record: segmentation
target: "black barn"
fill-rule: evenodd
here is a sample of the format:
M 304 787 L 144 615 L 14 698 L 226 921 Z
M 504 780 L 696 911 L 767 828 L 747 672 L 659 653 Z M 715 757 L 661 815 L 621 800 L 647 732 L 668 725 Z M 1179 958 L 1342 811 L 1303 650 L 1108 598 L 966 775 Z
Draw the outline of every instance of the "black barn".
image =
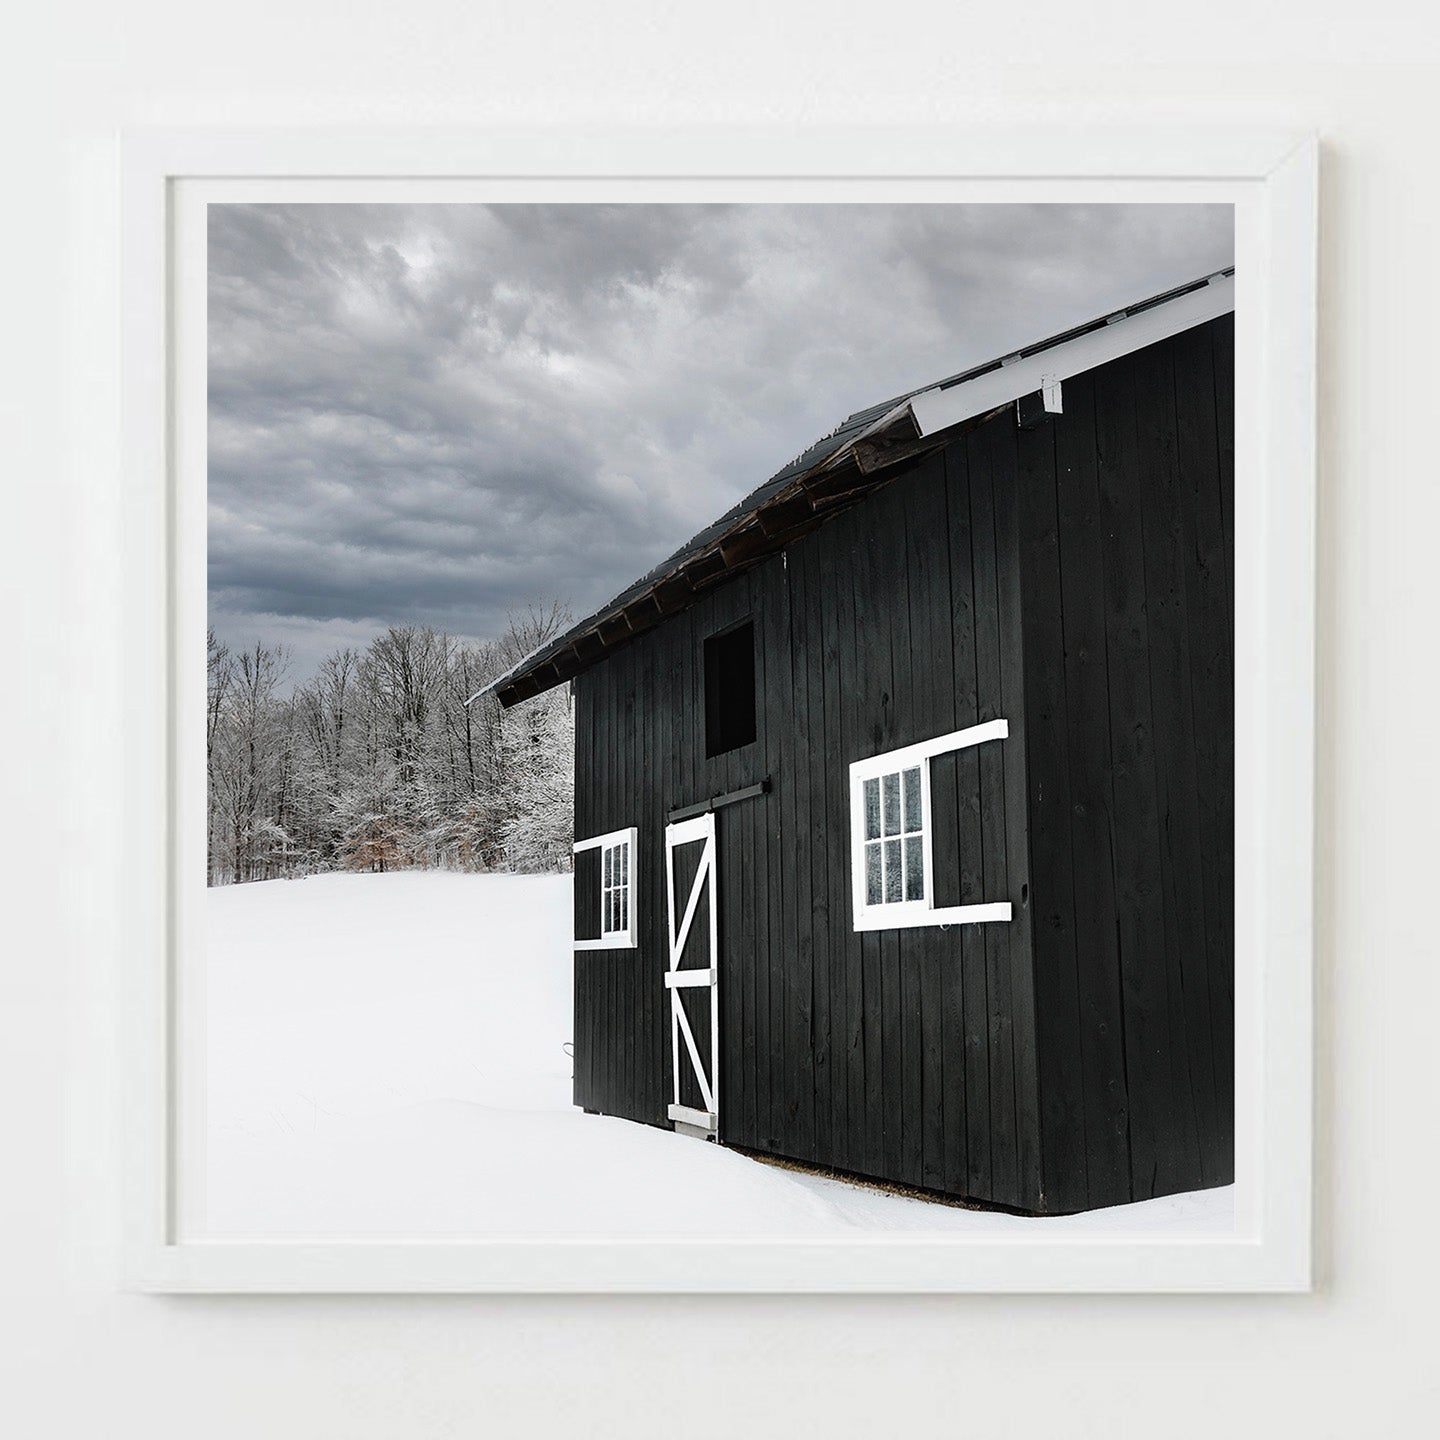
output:
M 854 416 L 615 600 L 523 661 L 492 687 L 504 706 L 569 680 L 576 704 L 575 1099 L 579 1106 L 822 1167 L 1042 1214 L 1073 1211 L 1227 1183 L 1233 1178 L 1233 714 L 1232 710 L 1233 276 L 1228 270 Z

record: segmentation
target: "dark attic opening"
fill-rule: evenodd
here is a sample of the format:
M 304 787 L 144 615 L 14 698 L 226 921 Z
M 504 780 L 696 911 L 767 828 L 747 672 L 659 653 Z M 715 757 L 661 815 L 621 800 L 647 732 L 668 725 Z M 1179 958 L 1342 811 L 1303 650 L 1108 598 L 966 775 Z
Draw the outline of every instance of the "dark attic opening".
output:
M 750 621 L 705 639 L 704 645 L 706 755 L 711 758 L 751 743 L 756 739 L 754 629 Z

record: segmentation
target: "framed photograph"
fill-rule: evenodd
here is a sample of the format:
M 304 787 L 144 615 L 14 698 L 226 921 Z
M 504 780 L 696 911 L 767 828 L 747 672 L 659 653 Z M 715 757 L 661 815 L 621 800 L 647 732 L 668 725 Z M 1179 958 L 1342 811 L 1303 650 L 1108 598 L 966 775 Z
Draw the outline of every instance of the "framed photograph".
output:
M 1216 132 L 770 131 L 136 133 L 123 142 L 131 865 L 124 943 L 128 1283 L 156 1291 L 1282 1291 L 1310 1286 L 1314 414 L 1317 143 L 1305 135 Z

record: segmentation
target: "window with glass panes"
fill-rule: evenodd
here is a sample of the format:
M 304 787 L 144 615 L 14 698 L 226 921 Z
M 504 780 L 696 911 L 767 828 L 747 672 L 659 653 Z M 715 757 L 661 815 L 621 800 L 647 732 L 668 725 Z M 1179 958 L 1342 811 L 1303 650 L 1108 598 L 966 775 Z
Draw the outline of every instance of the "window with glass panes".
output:
M 936 905 L 930 767 L 934 757 L 1008 738 L 1008 721 L 1000 718 L 850 763 L 850 836 L 853 920 L 856 931 L 899 929 L 921 926 L 1010 921 L 1013 912 L 1009 899 L 997 898 L 960 905 Z M 945 852 L 954 864 L 957 859 L 953 836 L 945 836 Z
M 864 843 L 866 906 L 925 900 L 924 832 L 925 822 L 921 767 L 917 765 L 865 779 L 863 785 Z
M 628 934 L 630 910 L 630 843 L 627 839 L 602 848 L 601 897 L 602 936 Z

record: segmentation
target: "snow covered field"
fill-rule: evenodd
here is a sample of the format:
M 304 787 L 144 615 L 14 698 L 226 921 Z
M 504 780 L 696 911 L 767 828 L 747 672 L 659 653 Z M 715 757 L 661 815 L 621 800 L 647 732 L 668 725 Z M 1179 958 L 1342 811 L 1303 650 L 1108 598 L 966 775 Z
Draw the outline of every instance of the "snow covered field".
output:
M 182 1225 L 191 1238 L 453 1238 L 469 1235 L 814 1236 L 886 1231 L 1028 1235 L 1065 1233 L 1222 1234 L 1233 1228 L 1233 1190 L 1202 1192 L 1073 1217 L 1039 1220 L 968 1211 L 767 1166 L 721 1148 L 622 1120 L 584 1115 L 570 1104 L 570 878 L 411 873 L 331 876 L 213 889 L 207 893 L 208 957 L 195 997 L 204 1019 L 198 1060 L 189 1078 L 186 1141 L 202 1153 L 182 1198 Z

